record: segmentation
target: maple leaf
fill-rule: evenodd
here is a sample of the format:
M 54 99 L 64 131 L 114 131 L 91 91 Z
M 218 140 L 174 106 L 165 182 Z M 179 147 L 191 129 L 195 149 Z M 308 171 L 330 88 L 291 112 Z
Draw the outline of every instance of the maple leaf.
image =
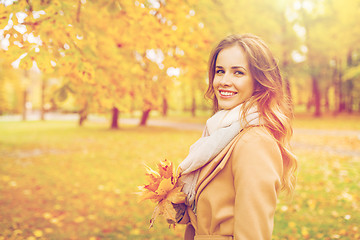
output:
M 179 204 L 185 202 L 186 194 L 181 191 L 182 187 L 178 182 L 179 175 L 176 171 L 173 163 L 165 159 L 161 161 L 157 164 L 158 172 L 154 171 L 149 167 L 147 167 L 146 176 L 148 177 L 149 183 L 143 186 L 138 187 L 142 192 L 142 200 L 148 199 L 158 203 L 155 208 L 150 221 L 150 228 L 152 227 L 155 220 L 159 215 L 163 215 L 165 217 L 169 224 L 175 226 L 176 220 L 176 216 L 177 212 L 174 208 L 173 204 Z
M 181 187 L 176 187 L 167 193 L 166 197 L 158 203 L 158 204 L 155 208 L 150 221 L 150 228 L 152 227 L 154 223 L 156 218 L 160 215 L 163 215 L 169 224 L 175 226 L 176 220 L 176 215 L 177 213 L 173 205 L 173 204 L 177 204 L 184 203 L 185 201 L 186 194 L 182 192 L 181 191 Z
M 157 193 L 153 191 L 147 191 L 145 187 L 143 186 L 138 186 L 139 190 L 141 190 L 141 191 L 140 195 L 142 196 L 141 201 L 143 201 L 147 199 L 151 200 L 155 202 L 157 202 L 161 201 L 162 198 Z
M 166 179 L 166 178 L 162 180 L 159 185 L 156 191 L 156 192 L 159 196 L 163 196 L 165 197 L 174 187 L 174 185 L 172 183 L 171 178 Z
M 165 178 L 170 178 L 174 175 L 173 174 L 175 171 L 173 163 L 165 159 L 165 160 L 160 161 L 160 163 L 158 165 L 159 170 L 159 174 Z
M 177 204 L 184 203 L 185 201 L 186 194 L 185 193 L 181 191 L 182 187 L 177 187 L 175 188 L 167 194 L 167 199 L 171 201 L 172 203 Z

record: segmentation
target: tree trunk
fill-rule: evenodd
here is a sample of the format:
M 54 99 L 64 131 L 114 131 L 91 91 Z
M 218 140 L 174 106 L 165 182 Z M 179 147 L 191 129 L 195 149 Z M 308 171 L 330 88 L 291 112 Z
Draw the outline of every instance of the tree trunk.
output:
M 353 99 L 354 101 L 353 94 L 353 88 L 354 86 L 353 79 L 349 79 L 347 82 L 347 106 L 346 108 L 349 113 L 352 113 L 353 111 Z M 347 56 L 347 67 L 349 68 L 353 66 L 352 51 L 352 49 L 349 49 Z
M 308 101 L 306 105 L 306 108 L 309 113 L 311 111 L 311 107 L 312 107 L 314 101 L 313 100 L 314 97 L 312 96 L 311 95 L 308 99 Z
M 118 129 L 119 127 L 118 122 L 119 116 L 119 112 L 118 108 L 114 107 L 112 109 L 112 116 L 111 127 L 109 128 L 114 129 Z
M 168 110 L 168 103 L 166 97 L 163 97 L 162 111 L 162 115 L 165 117 L 167 116 Z
M 194 95 L 195 95 L 194 92 L 192 97 L 191 104 L 191 114 L 194 118 L 196 115 L 196 99 Z
M 353 113 L 353 96 L 352 93 L 349 97 L 348 107 L 347 110 L 349 113 Z
M 45 107 L 44 109 L 45 101 L 45 83 L 44 79 L 41 79 L 41 105 L 40 114 L 40 118 L 43 122 L 45 119 Z
M 192 103 L 191 112 L 193 117 L 197 116 L 196 115 L 196 99 L 194 95 L 192 98 Z
M 24 89 L 23 94 L 23 102 L 22 106 L 23 104 L 22 111 L 22 120 L 25 121 L 27 120 L 27 110 L 26 106 L 27 98 L 27 89 Z
M 346 96 L 347 94 L 346 108 L 347 112 L 352 113 L 353 111 L 353 90 L 352 92 L 353 86 L 354 88 L 353 82 L 352 80 L 348 80 L 346 86 L 347 84 L 347 92 Z
M 314 101 L 314 105 L 315 109 L 314 116 L 317 117 L 321 116 L 321 100 L 320 93 L 319 89 L 318 82 L 317 78 L 314 76 L 312 76 L 312 85 Z
M 187 96 L 188 96 L 185 86 L 185 84 L 182 84 L 181 86 L 182 96 L 183 112 L 186 112 L 187 110 Z
M 84 121 L 87 119 L 88 113 L 88 105 L 87 101 L 86 101 L 83 107 L 79 112 L 79 126 L 82 126 Z
M 141 120 L 140 122 L 140 126 L 146 126 L 147 121 L 150 113 L 151 109 L 147 109 L 143 111 L 142 114 Z
M 342 80 L 341 67 L 341 63 L 340 60 L 337 67 L 338 67 L 337 74 L 338 72 L 338 92 L 339 96 L 338 94 L 339 102 L 339 107 L 338 111 L 339 113 L 343 111 L 345 107 L 345 105 L 343 97 L 343 91 Z
M 87 114 L 85 113 L 80 113 L 79 120 L 79 126 L 82 126 L 84 122 L 87 118 Z
M 325 105 L 324 105 L 326 112 L 328 112 L 330 108 L 329 103 L 329 88 L 326 88 L 325 93 L 324 100 L 325 98 Z
M 339 94 L 338 77 L 338 62 L 337 58 L 334 58 L 334 60 L 335 64 L 333 68 L 332 79 L 332 83 L 334 87 L 334 115 L 338 114 L 339 112 L 340 107 Z

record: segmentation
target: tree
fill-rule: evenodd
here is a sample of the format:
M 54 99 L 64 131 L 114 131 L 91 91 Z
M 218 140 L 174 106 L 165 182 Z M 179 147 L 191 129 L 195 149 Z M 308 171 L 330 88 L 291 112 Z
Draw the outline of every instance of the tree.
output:
M 161 50 L 165 55 L 168 51 L 185 52 L 190 56 L 193 50 L 189 48 L 191 43 L 186 41 L 190 34 L 195 34 L 198 23 L 191 14 L 190 1 L 186 2 L 122 1 L 103 1 L 91 2 L 79 1 L 75 3 L 69 0 L 61 1 L 19 1 L 5 8 L 4 16 L 9 15 L 15 22 L 3 33 L 10 34 L 8 53 L 16 59 L 20 53 L 27 53 L 21 61 L 20 68 L 29 69 L 35 60 L 42 72 L 53 72 L 62 79 L 64 88 L 73 91 L 76 96 L 81 115 L 87 114 L 86 108 L 104 108 L 111 109 L 115 108 L 128 110 L 129 95 L 134 94 L 133 81 L 145 81 L 147 86 L 165 89 L 168 82 L 164 81 L 153 83 L 151 79 L 158 77 L 162 71 L 167 70 L 160 66 L 156 69 L 152 67 L 152 76 L 148 76 L 146 72 L 151 64 L 145 57 L 148 50 Z M 24 28 L 23 36 L 32 36 L 38 38 L 36 42 L 22 41 L 17 45 L 15 26 Z M 158 94 L 154 94 L 143 101 L 143 108 L 146 112 L 158 105 Z M 140 72 L 136 74 L 129 70 L 135 64 L 140 65 Z M 137 54 L 142 55 L 142 60 L 146 60 L 146 65 L 135 59 Z M 13 17 L 20 12 L 24 13 L 22 19 Z M 138 79 L 133 79 L 134 74 L 141 77 Z M 80 116 L 80 124 L 85 117 Z M 95 101 L 97 106 L 92 106 Z M 175 7 L 179 11 L 174 11 Z

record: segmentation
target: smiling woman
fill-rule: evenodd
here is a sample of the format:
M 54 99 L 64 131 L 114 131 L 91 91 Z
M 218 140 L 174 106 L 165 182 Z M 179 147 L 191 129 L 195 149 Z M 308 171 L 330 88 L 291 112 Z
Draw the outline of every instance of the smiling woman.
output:
M 213 105 L 215 114 L 207 121 L 203 135 L 196 143 L 191 146 L 189 154 L 179 166 L 180 176 L 179 181 L 183 183 L 182 191 L 187 195 L 185 204 L 179 204 L 174 207 L 178 212 L 177 222 L 187 224 L 185 239 L 271 239 L 277 199 L 280 190 L 293 191 L 295 182 L 296 159 L 290 150 L 289 141 L 292 134 L 292 128 L 291 124 L 292 112 L 290 101 L 283 91 L 282 80 L 278 66 L 272 54 L 264 42 L 254 35 L 245 35 L 232 35 L 224 39 L 215 47 L 210 56 L 209 67 L 209 85 L 206 95 L 213 100 Z

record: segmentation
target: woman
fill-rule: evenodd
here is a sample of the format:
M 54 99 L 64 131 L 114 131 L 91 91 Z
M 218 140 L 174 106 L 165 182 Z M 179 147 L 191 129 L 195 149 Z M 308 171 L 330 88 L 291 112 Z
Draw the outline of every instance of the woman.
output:
M 289 149 L 289 141 L 292 134 L 291 120 L 292 116 L 291 102 L 284 93 L 280 72 L 277 63 L 269 49 L 261 39 L 253 35 L 230 35 L 215 47 L 210 56 L 209 65 L 209 85 L 206 95 L 213 100 L 215 114 L 207 122 L 203 135 L 190 149 L 189 155 L 179 166 L 181 173 L 181 180 L 184 184 L 183 190 L 187 195 L 186 210 L 179 205 L 175 206 L 178 211 L 178 222 L 186 224 L 185 239 L 231 239 L 252 240 L 271 239 L 277 199 L 280 190 L 293 191 L 295 182 L 296 159 Z

